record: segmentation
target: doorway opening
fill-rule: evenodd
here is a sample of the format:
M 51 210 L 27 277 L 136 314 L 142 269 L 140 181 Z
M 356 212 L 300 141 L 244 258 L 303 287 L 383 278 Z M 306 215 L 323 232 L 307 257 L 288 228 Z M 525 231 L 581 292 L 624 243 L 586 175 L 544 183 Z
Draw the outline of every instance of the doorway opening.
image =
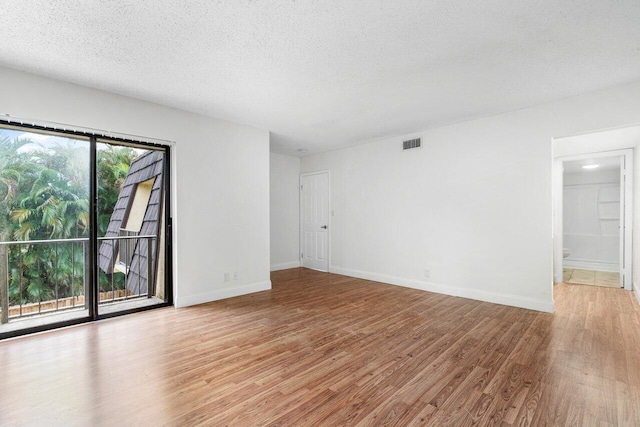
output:
M 633 223 L 633 172 L 634 150 L 640 140 L 640 127 L 634 126 L 554 139 L 553 203 L 554 261 L 553 279 L 555 283 L 586 284 L 633 289 L 632 247 Z
M 625 160 L 623 154 L 607 157 L 591 157 L 572 160 L 563 160 L 563 250 L 563 282 L 570 284 L 592 285 L 610 287 L 624 287 L 624 241 L 623 224 L 625 199 L 624 188 L 624 168 Z

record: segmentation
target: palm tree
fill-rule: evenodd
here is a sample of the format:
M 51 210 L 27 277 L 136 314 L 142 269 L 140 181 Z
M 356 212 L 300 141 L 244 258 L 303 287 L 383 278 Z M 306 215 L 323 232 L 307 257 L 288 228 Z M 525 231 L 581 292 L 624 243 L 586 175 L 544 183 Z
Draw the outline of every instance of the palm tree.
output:
M 137 157 L 136 151 L 128 147 L 116 147 L 107 144 L 97 152 L 98 196 L 98 236 L 105 236 L 116 204 L 121 190 L 129 170 L 131 162 Z M 124 274 L 114 272 L 108 276 L 103 270 L 99 270 L 99 289 L 102 291 L 109 291 L 112 287 L 116 290 L 120 290 L 125 288 L 125 279 Z
M 30 161 L 39 168 L 29 181 L 31 185 L 22 192 L 22 198 L 16 202 L 10 213 L 10 219 L 14 225 L 13 236 L 15 240 L 26 241 L 34 239 L 63 239 L 87 236 L 89 224 L 88 177 L 88 159 L 86 148 L 78 145 L 74 142 L 67 142 L 33 153 Z M 75 243 L 21 246 L 19 257 L 11 264 L 20 265 L 20 269 L 11 275 L 12 281 L 9 287 L 11 300 L 22 303 L 33 302 L 82 294 L 84 261 L 82 251 L 77 249 Z
M 10 219 L 18 224 L 13 234 L 16 240 L 29 240 L 33 232 L 36 234 L 35 238 L 49 238 L 54 239 L 74 237 L 79 237 L 87 234 L 89 222 L 89 204 L 87 198 L 82 198 L 71 191 L 68 179 L 62 173 L 49 169 L 43 169 L 35 180 L 29 193 L 19 202 L 18 207 L 11 211 Z
M 97 156 L 98 168 L 97 166 L 98 178 L 98 236 L 105 236 L 113 210 L 130 167 L 131 162 L 135 159 L 137 155 L 135 151 L 128 147 L 115 147 L 111 145 L 106 145 L 106 148 L 98 151 Z
M 7 242 L 10 238 L 13 224 L 10 220 L 9 216 L 12 204 L 15 198 L 18 194 L 19 187 L 24 164 L 24 155 L 19 152 L 19 148 L 32 142 L 26 139 L 16 139 L 12 140 L 6 137 L 0 137 L 0 242 Z M 0 308 L 1 312 L 0 323 L 8 323 L 8 285 L 7 281 L 8 273 L 8 251 L 6 245 L 0 243 Z

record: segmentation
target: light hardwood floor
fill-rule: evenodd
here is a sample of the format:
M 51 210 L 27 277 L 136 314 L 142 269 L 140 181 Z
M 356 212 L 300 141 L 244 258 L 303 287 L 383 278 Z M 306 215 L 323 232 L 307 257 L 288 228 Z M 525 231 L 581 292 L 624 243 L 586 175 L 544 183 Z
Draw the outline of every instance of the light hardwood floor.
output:
M 184 309 L 166 308 L 37 335 L 0 342 L 0 425 L 236 425 L 240 426 L 361 425 L 584 425 L 605 426 L 640 425 L 640 308 L 630 292 L 602 287 L 555 285 L 556 311 L 555 315 L 430 293 L 303 269 L 295 269 L 272 273 L 273 290 Z
M 564 268 L 563 271 L 563 282 L 568 284 L 602 286 L 606 287 L 621 288 L 618 272 L 610 272 L 578 269 Z

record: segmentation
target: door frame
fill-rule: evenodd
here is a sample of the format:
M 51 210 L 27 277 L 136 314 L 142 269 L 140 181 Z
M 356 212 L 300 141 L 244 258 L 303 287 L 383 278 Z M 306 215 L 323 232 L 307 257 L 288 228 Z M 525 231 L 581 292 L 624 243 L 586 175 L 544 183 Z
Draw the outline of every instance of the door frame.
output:
M 156 262 L 153 268 L 157 274 L 160 261 L 160 235 L 164 236 L 163 248 L 164 252 L 164 259 L 163 276 L 165 301 L 157 304 L 125 309 L 104 313 L 99 313 L 99 301 L 95 295 L 92 301 L 93 305 L 92 320 L 100 320 L 174 305 L 173 246 L 173 215 L 172 208 L 173 204 L 171 172 L 175 166 L 172 162 L 171 152 L 174 148 L 173 144 L 158 143 L 141 140 L 133 140 L 120 137 L 106 136 L 99 137 L 95 136 L 96 150 L 91 149 L 97 154 L 97 143 L 106 143 L 123 147 L 129 147 L 161 151 L 163 152 L 162 185 L 162 193 L 160 197 L 160 203 L 163 207 L 162 212 L 159 216 L 158 238 Z M 96 233 L 94 254 L 92 259 L 94 268 L 93 277 L 96 286 L 92 286 L 92 292 L 97 292 L 99 285 L 99 268 L 98 264 L 99 258 L 98 231 L 97 227 L 93 227 Z M 97 182 L 91 184 L 96 186 L 94 190 L 96 195 L 91 198 L 97 202 Z M 96 213 L 96 225 L 97 223 L 97 205 L 91 208 L 92 213 Z M 97 176 L 97 162 L 92 162 L 91 166 L 96 168 L 96 178 Z M 155 281 L 159 280 L 156 275 Z
M 633 249 L 632 243 L 633 227 L 633 149 L 622 149 L 618 150 L 603 151 L 556 157 L 554 161 L 554 210 L 555 214 L 554 229 L 554 282 L 563 282 L 563 205 L 564 201 L 563 192 L 563 162 L 568 161 L 619 156 L 624 159 L 624 170 L 621 166 L 621 193 L 624 192 L 624 204 L 621 209 L 624 218 L 621 222 L 620 237 L 621 244 L 620 265 L 621 280 L 624 280 L 624 290 L 632 290 L 633 279 L 632 275 Z
M 331 242 L 332 220 L 333 212 L 332 208 L 331 187 L 331 177 L 330 170 L 322 170 L 318 171 L 301 173 L 299 177 L 298 189 L 299 193 L 299 252 L 300 266 L 303 267 L 302 249 L 303 247 L 303 234 L 302 223 L 303 219 L 302 212 L 302 181 L 303 177 L 326 174 L 327 176 L 327 218 L 328 222 L 327 227 L 327 272 L 331 272 Z
M 10 127 L 23 129 L 27 132 L 52 133 L 53 135 L 85 138 L 89 148 L 89 198 L 90 232 L 87 238 L 89 247 L 87 273 L 90 277 L 90 283 L 86 290 L 87 306 L 88 315 L 68 320 L 59 320 L 0 333 L 0 340 L 21 336 L 104 319 L 174 305 L 174 271 L 173 216 L 174 196 L 172 192 L 173 182 L 172 172 L 176 167 L 171 153 L 175 148 L 174 142 L 97 130 L 88 128 L 65 125 L 59 123 L 19 118 L 6 115 L 0 118 L 0 124 Z M 164 151 L 163 171 L 164 177 L 162 185 L 164 193 L 161 203 L 164 205 L 165 219 L 163 226 L 165 259 L 164 278 L 165 285 L 165 302 L 153 305 L 121 310 L 116 312 L 102 314 L 98 313 L 98 253 L 97 204 L 97 144 L 99 140 L 121 146 L 145 147 Z

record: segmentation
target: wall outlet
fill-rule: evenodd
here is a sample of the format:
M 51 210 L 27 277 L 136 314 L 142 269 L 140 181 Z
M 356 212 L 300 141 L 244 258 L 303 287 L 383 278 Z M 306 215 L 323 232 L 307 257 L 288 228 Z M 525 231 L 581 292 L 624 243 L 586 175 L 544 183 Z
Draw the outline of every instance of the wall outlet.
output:
M 238 272 L 233 272 L 232 276 L 232 280 L 238 280 Z
M 224 281 L 227 282 L 229 281 L 229 274 L 230 273 L 226 272 L 224 274 Z
M 430 278 L 430 271 L 429 269 L 425 269 L 424 272 L 425 279 L 426 278 Z

